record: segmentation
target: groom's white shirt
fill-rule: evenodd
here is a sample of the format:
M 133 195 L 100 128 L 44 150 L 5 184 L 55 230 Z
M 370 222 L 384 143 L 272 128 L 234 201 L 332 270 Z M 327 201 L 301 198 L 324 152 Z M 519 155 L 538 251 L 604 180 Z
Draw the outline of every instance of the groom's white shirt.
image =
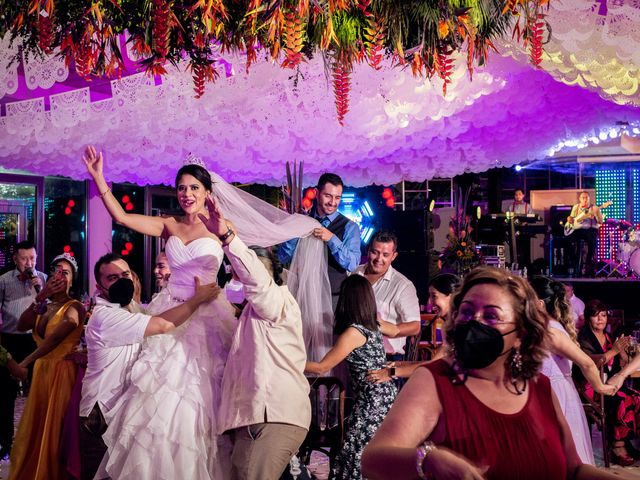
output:
M 131 368 L 138 356 L 146 328 L 151 316 L 141 313 L 133 313 L 117 304 L 111 303 L 100 297 L 96 297 L 96 303 L 86 328 L 85 336 L 87 344 L 88 356 L 88 363 L 82 386 L 82 395 L 79 412 L 80 416 L 88 416 L 97 401 L 103 414 L 112 408 L 126 386 Z

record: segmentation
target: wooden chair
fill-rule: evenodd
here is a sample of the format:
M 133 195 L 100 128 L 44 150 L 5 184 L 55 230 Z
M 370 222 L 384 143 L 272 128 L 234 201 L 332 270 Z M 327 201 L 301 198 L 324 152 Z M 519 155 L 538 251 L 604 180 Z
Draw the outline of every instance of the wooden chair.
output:
M 422 325 L 421 338 L 416 347 L 415 357 L 414 360 L 422 361 L 431 359 L 441 344 L 437 339 L 438 321 L 438 317 L 434 314 L 421 314 L 421 323 Z
M 335 458 L 341 447 L 344 434 L 345 401 L 346 395 L 343 383 L 336 377 L 314 377 L 308 379 L 311 388 L 310 397 L 312 412 L 311 424 L 307 435 L 299 450 L 301 460 L 308 466 L 312 451 L 318 451 L 328 456 L 330 461 L 330 468 L 332 468 Z
M 608 435 L 606 419 L 605 400 L 605 396 L 597 393 L 596 392 L 593 401 L 586 395 L 584 388 L 578 388 L 578 392 L 582 401 L 582 405 L 584 409 L 589 425 L 595 425 L 601 432 L 603 455 L 604 464 L 607 469 L 610 465 L 610 458 L 607 434 Z M 604 381 L 603 367 L 600 367 L 600 374 Z

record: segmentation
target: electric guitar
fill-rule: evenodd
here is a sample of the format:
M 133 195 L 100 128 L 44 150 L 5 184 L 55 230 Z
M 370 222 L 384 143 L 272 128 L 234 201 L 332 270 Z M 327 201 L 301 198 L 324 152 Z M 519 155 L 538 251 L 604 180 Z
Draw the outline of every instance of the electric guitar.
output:
M 591 207 L 582 210 L 586 210 L 575 217 L 573 223 L 565 222 L 564 227 L 564 232 L 565 236 L 571 235 L 575 230 L 580 228 L 580 227 L 584 221 L 593 219 L 594 215 L 590 213 Z M 604 209 L 612 205 L 613 201 L 610 200 L 597 207 L 600 209 Z

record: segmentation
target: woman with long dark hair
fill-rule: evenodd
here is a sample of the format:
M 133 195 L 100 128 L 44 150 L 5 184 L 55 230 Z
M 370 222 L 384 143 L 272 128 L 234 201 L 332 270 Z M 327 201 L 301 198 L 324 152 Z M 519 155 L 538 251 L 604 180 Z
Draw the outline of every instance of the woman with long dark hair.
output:
M 217 433 L 217 411 L 220 401 L 220 386 L 232 331 L 236 325 L 233 307 L 221 295 L 214 300 L 202 304 L 186 322 L 169 333 L 147 338 L 132 369 L 127 387 L 116 404 L 108 411 L 102 412 L 109 427 L 102 437 L 108 449 L 96 478 L 188 478 L 224 480 L 230 475 L 229 455 L 230 447 L 228 440 Z M 87 146 L 83 160 L 99 191 L 101 199 L 114 221 L 142 234 L 163 238 L 166 242 L 165 249 L 172 273 L 167 286 L 148 305 L 148 314 L 159 314 L 193 296 L 195 276 L 204 284 L 215 283 L 218 270 L 224 256 L 220 239 L 208 231 L 198 215 L 209 215 L 204 201 L 213 189 L 211 175 L 201 164 L 187 163 L 178 170 L 175 181 L 176 195 L 184 216 L 176 218 L 140 215 L 127 213 L 112 193 L 104 177 L 102 154 Z
M 376 302 L 370 282 L 365 277 L 358 275 L 350 275 L 342 284 L 335 315 L 335 334 L 339 336 L 334 346 L 320 362 L 307 362 L 305 372 L 317 374 L 326 373 L 346 358 L 356 398 L 353 410 L 347 421 L 345 440 L 336 458 L 335 466 L 329 478 L 352 480 L 362 479 L 360 463 L 362 451 L 373 435 L 391 406 L 397 394 L 397 390 L 393 382 L 373 383 L 367 380 L 367 371 L 381 369 L 386 361 L 382 337 L 377 321 Z

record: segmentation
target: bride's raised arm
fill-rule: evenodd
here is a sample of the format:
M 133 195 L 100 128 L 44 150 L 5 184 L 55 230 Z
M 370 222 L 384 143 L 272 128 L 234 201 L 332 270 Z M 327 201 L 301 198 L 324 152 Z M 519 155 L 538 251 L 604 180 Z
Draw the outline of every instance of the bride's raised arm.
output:
M 88 172 L 91 176 L 97 187 L 101 198 L 109 213 L 115 222 L 143 234 L 153 236 L 160 236 L 164 233 L 166 218 L 136 214 L 130 214 L 125 211 L 112 193 L 104 177 L 103 170 L 103 156 L 102 152 L 97 152 L 93 145 L 88 145 L 85 150 L 83 160 L 86 166 Z

